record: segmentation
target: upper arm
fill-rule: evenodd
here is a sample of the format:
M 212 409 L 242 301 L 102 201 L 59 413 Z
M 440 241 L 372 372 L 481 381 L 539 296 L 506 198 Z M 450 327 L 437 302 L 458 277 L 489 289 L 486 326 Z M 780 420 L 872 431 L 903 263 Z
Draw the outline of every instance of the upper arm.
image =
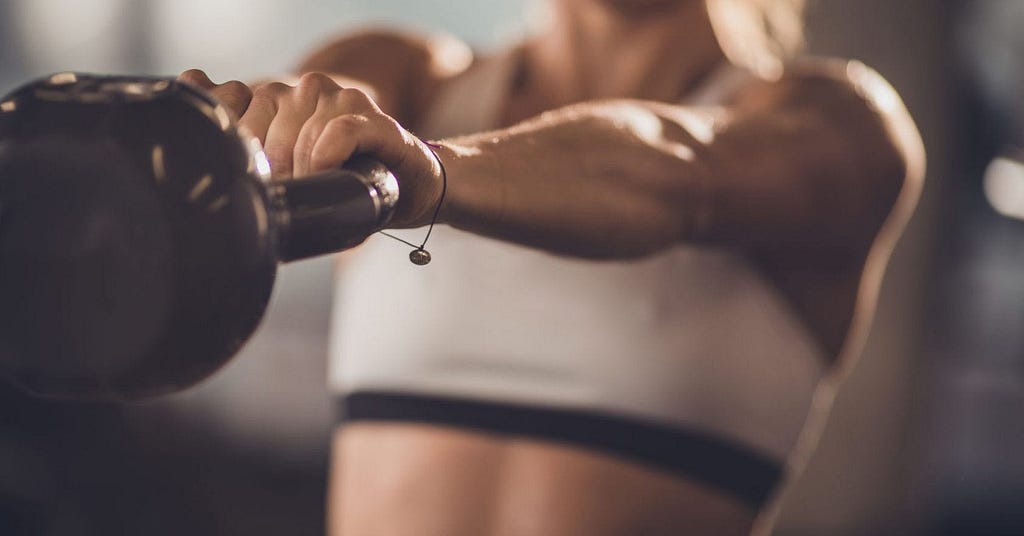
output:
M 859 63 L 834 63 L 816 67 L 809 73 L 800 73 L 757 95 L 768 99 L 735 111 L 735 117 L 708 151 L 727 162 L 717 192 L 713 231 L 720 238 L 739 243 L 781 289 L 827 349 L 838 357 L 846 341 L 860 342 L 871 317 L 882 274 L 897 239 L 916 205 L 924 179 L 925 153 L 917 128 L 895 90 L 877 73 Z
M 383 30 L 366 30 L 338 38 L 313 51 L 296 67 L 297 74 L 316 72 L 342 76 L 359 81 L 373 89 L 375 99 L 385 113 L 394 117 L 402 124 L 414 127 L 440 83 L 464 70 L 472 62 L 472 53 L 464 44 L 452 37 L 440 34 L 424 35 Z
M 867 253 L 888 220 L 904 219 L 913 208 L 923 179 L 924 153 L 917 130 L 898 95 L 881 76 L 859 63 L 835 63 L 816 66 L 761 86 L 739 101 L 707 151 L 712 219 L 708 239 L 745 246 L 752 254 L 775 263 L 856 265 Z

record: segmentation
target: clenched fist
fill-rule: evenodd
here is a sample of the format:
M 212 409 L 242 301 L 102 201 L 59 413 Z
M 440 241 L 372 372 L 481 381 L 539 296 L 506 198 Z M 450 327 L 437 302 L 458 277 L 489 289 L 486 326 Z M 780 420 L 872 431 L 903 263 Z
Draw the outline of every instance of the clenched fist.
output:
M 271 164 L 274 179 L 300 177 L 340 166 L 354 155 L 368 155 L 380 161 L 394 173 L 400 184 L 400 200 L 391 225 L 397 227 L 413 227 L 428 224 L 441 195 L 441 168 L 429 147 L 383 112 L 363 90 L 339 86 L 330 76 L 317 73 L 304 74 L 294 86 L 278 82 L 267 83 L 253 89 L 237 80 L 217 85 L 201 70 L 190 70 L 179 76 L 180 80 L 205 90 L 219 100 L 239 118 L 239 125 L 260 140 Z

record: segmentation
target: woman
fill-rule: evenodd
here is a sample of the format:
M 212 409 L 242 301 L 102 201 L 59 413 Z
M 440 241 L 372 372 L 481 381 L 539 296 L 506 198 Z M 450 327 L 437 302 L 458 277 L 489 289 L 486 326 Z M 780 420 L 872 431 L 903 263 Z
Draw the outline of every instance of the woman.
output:
M 273 82 L 251 92 L 239 83 L 216 85 L 196 70 L 182 76 L 220 95 L 263 142 L 278 178 L 306 175 L 368 152 L 396 172 L 403 194 L 392 226 L 418 229 L 401 237 L 418 244 L 439 205 L 441 226 L 429 240 L 435 262 L 423 269 L 403 262 L 402 245 L 377 236 L 359 249 L 340 276 L 331 376 L 346 413 L 334 441 L 329 523 L 332 534 L 482 535 L 747 534 L 813 439 L 813 426 L 827 406 L 830 382 L 857 352 L 873 309 L 882 270 L 920 191 L 924 154 L 915 127 L 895 92 L 875 73 L 855 62 L 790 62 L 799 40 L 798 0 L 552 0 L 552 21 L 546 31 L 501 54 L 475 58 L 451 39 L 374 32 L 345 37 L 310 56 L 295 87 Z

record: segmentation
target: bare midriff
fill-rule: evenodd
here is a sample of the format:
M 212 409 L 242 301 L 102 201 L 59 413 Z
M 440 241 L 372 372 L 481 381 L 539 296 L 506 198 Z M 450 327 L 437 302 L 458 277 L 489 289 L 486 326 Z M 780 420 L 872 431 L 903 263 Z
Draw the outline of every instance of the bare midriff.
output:
M 405 535 L 428 536 L 570 536 L 748 535 L 756 513 L 736 499 L 693 482 L 645 466 L 571 446 L 527 438 L 493 435 L 455 428 L 419 424 L 360 422 L 341 427 L 334 435 L 329 501 L 329 533 L 333 536 Z

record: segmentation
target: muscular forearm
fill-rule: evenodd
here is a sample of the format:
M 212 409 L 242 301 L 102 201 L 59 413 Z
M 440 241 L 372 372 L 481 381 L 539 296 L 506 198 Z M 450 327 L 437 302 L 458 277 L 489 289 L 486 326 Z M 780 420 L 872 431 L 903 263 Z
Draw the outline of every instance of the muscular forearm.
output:
M 685 238 L 699 236 L 708 201 L 703 187 L 706 177 L 697 154 L 702 151 L 702 143 L 690 132 L 675 125 L 675 140 L 666 133 L 665 118 L 643 103 L 625 101 L 586 104 L 551 112 L 510 129 L 443 142 L 441 152 L 449 173 L 449 189 L 442 217 L 454 227 L 559 253 L 587 257 L 632 257 L 648 254 Z M 711 116 L 690 113 L 692 124 L 710 126 Z

